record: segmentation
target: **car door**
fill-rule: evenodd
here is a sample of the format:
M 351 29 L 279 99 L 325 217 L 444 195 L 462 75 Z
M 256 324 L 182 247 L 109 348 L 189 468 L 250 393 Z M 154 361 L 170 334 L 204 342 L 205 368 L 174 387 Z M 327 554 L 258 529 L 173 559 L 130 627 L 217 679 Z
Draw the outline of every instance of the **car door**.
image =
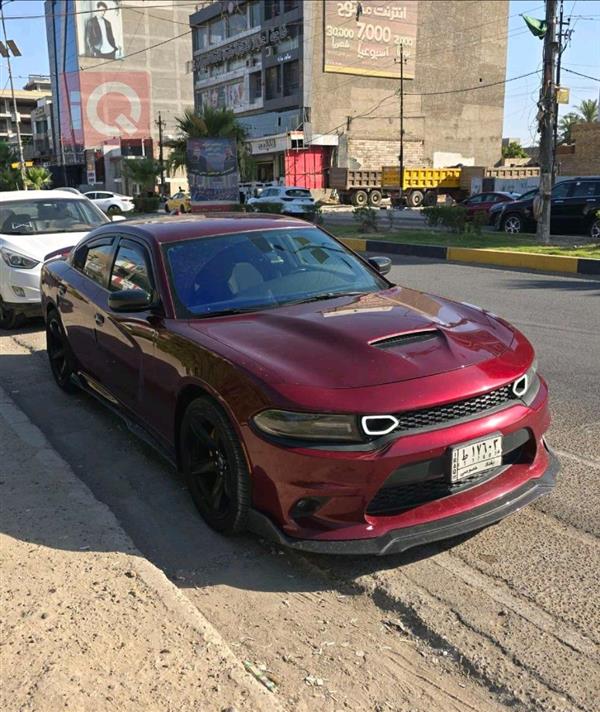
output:
M 114 249 L 115 236 L 105 236 L 81 244 L 75 252 L 71 261 L 71 268 L 67 274 L 68 278 L 58 286 L 58 307 L 63 325 L 67 333 L 69 343 L 82 370 L 97 379 L 100 375 L 102 365 L 97 346 L 95 316 L 98 310 L 98 304 L 104 300 Z
M 569 208 L 568 201 L 569 196 L 574 183 L 573 181 L 564 181 L 556 184 L 552 190 L 551 205 L 551 232 L 563 232 L 568 221 L 568 212 Z
M 473 216 L 478 209 L 481 204 L 483 198 L 483 194 L 479 194 L 471 197 L 465 201 L 464 206 L 467 210 L 467 214 L 469 218 Z
M 112 199 L 112 194 L 107 192 L 96 192 L 96 198 L 95 202 L 98 207 L 104 211 L 108 209 Z
M 590 221 L 590 217 L 589 213 L 594 210 L 600 208 L 600 181 L 582 179 L 582 180 L 573 181 L 572 189 L 569 195 L 565 200 L 564 212 L 565 212 L 563 227 L 564 231 L 578 233 L 585 231 L 588 226 Z
M 152 309 L 129 313 L 113 311 L 109 305 L 109 294 L 122 289 L 140 289 L 153 296 L 155 292 L 152 264 L 147 248 L 141 243 L 133 239 L 121 237 L 116 248 L 107 290 L 95 316 L 98 347 L 103 363 L 101 382 L 119 402 L 133 412 L 138 413 L 143 400 L 143 390 L 147 370 L 153 357 L 157 332 Z

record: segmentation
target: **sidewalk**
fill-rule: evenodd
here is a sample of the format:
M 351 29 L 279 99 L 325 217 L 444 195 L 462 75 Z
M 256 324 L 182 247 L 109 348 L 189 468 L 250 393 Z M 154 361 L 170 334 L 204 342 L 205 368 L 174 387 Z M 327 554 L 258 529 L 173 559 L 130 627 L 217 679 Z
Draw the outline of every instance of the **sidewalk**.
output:
M 29 711 L 124 712 L 207 712 L 227 710 L 280 710 L 277 698 L 248 674 L 212 625 L 160 571 L 141 556 L 108 508 L 97 500 L 47 442 L 45 438 L 0 387 L 0 545 L 2 630 L 0 636 L 0 708 L 4 712 Z

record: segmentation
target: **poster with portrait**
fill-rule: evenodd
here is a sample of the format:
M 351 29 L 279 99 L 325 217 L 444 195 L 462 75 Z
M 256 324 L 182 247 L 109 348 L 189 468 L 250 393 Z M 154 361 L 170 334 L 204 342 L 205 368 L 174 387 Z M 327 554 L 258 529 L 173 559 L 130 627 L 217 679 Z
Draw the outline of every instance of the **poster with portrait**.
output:
M 192 207 L 198 204 L 232 202 L 237 203 L 239 199 L 239 176 L 237 162 L 236 144 L 235 139 L 223 138 L 199 138 L 187 140 L 187 169 Z
M 78 0 L 76 7 L 78 51 L 79 56 L 108 60 L 119 59 L 124 56 L 121 0 Z

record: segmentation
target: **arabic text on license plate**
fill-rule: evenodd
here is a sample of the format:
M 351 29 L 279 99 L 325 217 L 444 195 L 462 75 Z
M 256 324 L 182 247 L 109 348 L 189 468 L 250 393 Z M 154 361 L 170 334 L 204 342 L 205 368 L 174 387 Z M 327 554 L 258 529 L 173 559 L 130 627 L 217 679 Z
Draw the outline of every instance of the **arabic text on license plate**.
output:
M 484 440 L 464 445 L 460 445 L 452 448 L 451 477 L 451 482 L 457 482 L 473 475 L 501 465 L 502 461 L 502 436 L 498 435 Z

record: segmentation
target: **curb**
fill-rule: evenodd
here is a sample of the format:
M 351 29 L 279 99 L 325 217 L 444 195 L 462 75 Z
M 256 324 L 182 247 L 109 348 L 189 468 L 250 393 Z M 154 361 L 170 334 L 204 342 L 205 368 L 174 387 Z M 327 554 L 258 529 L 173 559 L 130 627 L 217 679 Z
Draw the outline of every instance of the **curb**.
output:
M 17 405 L 0 385 L 0 416 L 6 421 L 16 441 L 21 442 L 25 448 L 33 448 L 42 452 L 46 467 L 54 478 L 59 471 L 65 483 L 65 509 L 70 505 L 79 507 L 86 512 L 86 518 L 92 521 L 96 518 L 102 522 L 104 535 L 102 542 L 103 548 L 117 552 L 127 560 L 127 565 L 173 616 L 177 620 L 194 631 L 199 642 L 216 652 L 221 671 L 246 698 L 247 706 L 243 704 L 243 709 L 264 710 L 283 712 L 281 701 L 268 691 L 251 675 L 244 668 L 240 660 L 210 621 L 203 614 L 163 572 L 142 555 L 122 527 L 110 508 L 96 498 L 85 484 L 78 478 L 69 465 L 54 449 L 42 432 Z M 161 622 L 157 620 L 157 631 L 161 630 Z M 115 626 L 120 621 L 115 613 Z
M 358 238 L 339 238 L 345 245 L 358 252 L 374 251 L 459 262 L 501 266 L 567 274 L 600 275 L 600 259 L 505 251 L 482 248 L 467 248 L 432 245 L 419 245 L 400 243 L 382 240 L 373 240 Z

